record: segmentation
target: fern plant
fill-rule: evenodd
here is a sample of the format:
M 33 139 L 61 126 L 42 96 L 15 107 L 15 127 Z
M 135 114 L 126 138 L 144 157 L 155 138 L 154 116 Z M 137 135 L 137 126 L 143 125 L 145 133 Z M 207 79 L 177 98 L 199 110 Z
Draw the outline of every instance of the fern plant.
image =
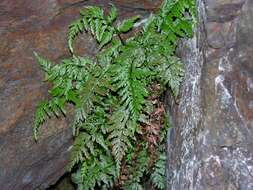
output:
M 192 27 L 195 21 L 194 11 L 195 7 L 194 0 L 165 0 L 159 11 L 148 18 L 140 32 L 127 39 L 122 39 L 122 34 L 131 30 L 140 17 L 135 16 L 117 23 L 117 9 L 112 4 L 107 16 L 99 6 L 88 6 L 80 11 L 80 18 L 70 24 L 68 32 L 68 46 L 72 56 L 63 60 L 58 64 L 54 64 L 35 53 L 36 59 L 45 73 L 46 80 L 53 84 L 49 92 L 51 99 L 43 101 L 38 105 L 35 115 L 33 131 L 37 141 L 40 126 L 50 117 L 64 115 L 69 115 L 64 104 L 71 103 L 74 108 L 74 116 L 72 125 L 74 141 L 67 170 L 73 173 L 73 180 L 77 185 L 77 190 L 107 189 L 142 190 L 147 182 L 157 189 L 165 189 L 165 140 L 167 128 L 165 117 L 165 112 L 162 105 L 161 96 L 165 90 L 169 88 L 174 96 L 178 95 L 179 87 L 184 75 L 183 65 L 175 55 L 178 38 L 192 37 Z M 85 32 L 93 36 L 98 45 L 98 51 L 95 58 L 88 58 L 75 55 L 73 45 L 75 38 Z

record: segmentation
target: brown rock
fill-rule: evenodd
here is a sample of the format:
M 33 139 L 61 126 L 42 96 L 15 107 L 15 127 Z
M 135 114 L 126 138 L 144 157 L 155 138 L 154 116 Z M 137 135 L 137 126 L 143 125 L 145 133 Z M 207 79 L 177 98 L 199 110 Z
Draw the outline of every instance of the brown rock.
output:
M 64 168 L 68 160 L 68 154 L 72 139 L 70 129 L 66 126 L 69 122 L 64 118 L 60 120 L 54 119 L 44 125 L 42 129 L 39 142 L 35 143 L 32 137 L 32 124 L 35 107 L 38 102 L 47 97 L 47 84 L 42 82 L 43 78 L 43 74 L 40 68 L 35 62 L 33 55 L 33 50 L 51 60 L 58 60 L 69 55 L 66 44 L 66 32 L 68 24 L 77 17 L 79 8 L 85 5 L 94 4 L 108 7 L 109 1 L 102 1 L 94 0 L 90 1 L 66 0 L 0 0 L 0 61 L 1 65 L 0 70 L 0 146 L 0 189 L 7 190 L 29 190 L 39 187 L 43 188 L 55 182 L 64 172 Z M 114 2 L 120 9 L 120 16 L 121 18 L 131 15 L 140 14 L 144 16 L 149 12 L 156 10 L 161 1 L 152 2 L 147 0 L 142 1 L 132 0 L 118 0 Z M 92 55 L 95 47 L 88 37 L 83 37 L 84 43 L 80 42 L 76 44 L 76 49 L 79 54 L 85 54 Z

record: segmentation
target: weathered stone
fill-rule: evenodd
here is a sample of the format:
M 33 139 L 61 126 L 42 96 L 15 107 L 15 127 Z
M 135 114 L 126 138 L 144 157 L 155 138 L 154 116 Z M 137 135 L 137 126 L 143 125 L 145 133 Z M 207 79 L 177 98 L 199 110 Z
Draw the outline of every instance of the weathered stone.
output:
M 47 58 L 56 61 L 69 55 L 66 42 L 66 32 L 68 24 L 77 17 L 79 8 L 85 5 L 92 4 L 100 5 L 107 8 L 110 1 L 104 1 L 94 0 L 90 1 L 66 0 L 0 0 L 0 61 L 1 65 L 0 72 L 0 103 L 1 107 L 0 112 L 0 189 L 7 190 L 30 190 L 39 186 L 43 188 L 55 182 L 64 172 L 64 168 L 68 161 L 68 154 L 71 143 L 71 132 L 67 126 L 69 122 L 64 118 L 60 120 L 54 119 L 47 123 L 42 128 L 40 135 L 40 139 L 37 144 L 32 137 L 32 123 L 35 107 L 38 102 L 47 97 L 47 84 L 42 82 L 43 74 L 41 70 L 34 60 L 33 51 L 35 51 Z M 156 10 L 161 1 L 155 1 L 117 0 L 113 1 L 120 10 L 120 18 L 126 17 L 131 15 L 140 14 L 144 16 L 149 12 Z M 84 36 L 82 40 L 75 45 L 78 54 L 93 55 L 95 47 L 90 38 Z
M 198 0 L 197 5 L 199 24 L 195 33 L 195 37 L 191 40 L 183 42 L 180 48 L 180 53 L 186 65 L 187 70 L 185 80 L 182 86 L 180 104 L 176 105 L 172 101 L 172 106 L 171 110 L 173 127 L 170 132 L 168 143 L 167 189 L 172 190 L 206 190 L 210 189 L 217 190 L 234 189 L 249 190 L 253 189 L 253 111 L 252 107 L 253 93 L 253 35 L 253 1 L 249 0 Z

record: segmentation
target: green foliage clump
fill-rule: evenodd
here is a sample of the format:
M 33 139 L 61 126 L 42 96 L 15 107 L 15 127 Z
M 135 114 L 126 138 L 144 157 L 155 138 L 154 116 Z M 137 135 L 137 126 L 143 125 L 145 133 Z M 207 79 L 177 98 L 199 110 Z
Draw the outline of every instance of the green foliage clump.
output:
M 88 190 L 97 188 L 104 189 L 110 189 L 139 190 L 144 189 L 144 183 L 149 182 L 157 189 L 165 189 L 165 143 L 167 127 L 164 110 L 159 97 L 169 87 L 174 96 L 178 95 L 179 87 L 184 75 L 184 69 L 182 64 L 175 54 L 178 38 L 191 37 L 194 20 L 194 0 L 165 0 L 158 13 L 150 16 L 145 23 L 141 31 L 126 40 L 122 39 L 122 34 L 131 30 L 140 17 L 134 16 L 116 24 L 117 10 L 112 4 L 107 16 L 100 7 L 92 6 L 86 7 L 80 11 L 80 18 L 70 24 L 68 32 L 68 46 L 72 56 L 58 64 L 53 64 L 35 53 L 35 57 L 45 73 L 47 81 L 52 82 L 52 88 L 48 91 L 52 99 L 39 103 L 35 114 L 34 129 L 34 138 L 38 139 L 38 130 L 43 122 L 54 115 L 58 117 L 62 114 L 68 115 L 64 108 L 66 103 L 72 103 L 75 112 L 72 126 L 74 139 L 68 170 L 73 172 L 73 180 L 77 185 L 79 190 Z M 85 58 L 74 54 L 73 43 L 74 39 L 83 32 L 91 33 L 98 45 L 98 52 L 95 58 Z

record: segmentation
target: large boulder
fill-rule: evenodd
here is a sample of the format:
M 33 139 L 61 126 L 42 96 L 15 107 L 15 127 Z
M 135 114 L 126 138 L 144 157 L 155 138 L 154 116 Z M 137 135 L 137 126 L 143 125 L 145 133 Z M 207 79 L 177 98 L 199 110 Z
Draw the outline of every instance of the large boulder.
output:
M 0 189 L 7 190 L 31 190 L 37 187 L 45 188 L 56 181 L 65 172 L 64 168 L 68 161 L 69 150 L 72 142 L 71 132 L 68 126 L 71 118 L 54 119 L 44 125 L 41 131 L 37 144 L 32 137 L 32 123 L 36 104 L 41 100 L 47 98 L 47 94 L 48 84 L 42 82 L 43 78 L 43 74 L 33 56 L 33 50 L 47 58 L 56 61 L 69 55 L 66 42 L 66 33 L 67 27 L 74 18 L 78 17 L 78 10 L 82 7 L 89 4 L 100 5 L 107 8 L 110 1 L 56 0 L 0 0 L 0 61 L 1 65 L 0 70 L 0 176 Z M 153 1 L 145 0 L 141 1 L 131 0 L 118 0 L 113 1 L 120 10 L 120 16 L 121 18 L 136 14 L 140 14 L 144 16 L 158 7 L 161 1 Z M 92 40 L 88 37 L 85 37 L 76 45 L 79 54 L 93 55 L 95 46 Z
M 195 37 L 191 40 L 182 42 L 179 52 L 186 65 L 186 76 L 181 91 L 179 103 L 178 106 L 173 100 L 169 101 L 172 115 L 172 126 L 168 139 L 167 184 L 168 190 L 249 190 L 253 190 L 253 34 L 253 0 L 197 0 L 197 8 L 199 24 L 195 32 Z

